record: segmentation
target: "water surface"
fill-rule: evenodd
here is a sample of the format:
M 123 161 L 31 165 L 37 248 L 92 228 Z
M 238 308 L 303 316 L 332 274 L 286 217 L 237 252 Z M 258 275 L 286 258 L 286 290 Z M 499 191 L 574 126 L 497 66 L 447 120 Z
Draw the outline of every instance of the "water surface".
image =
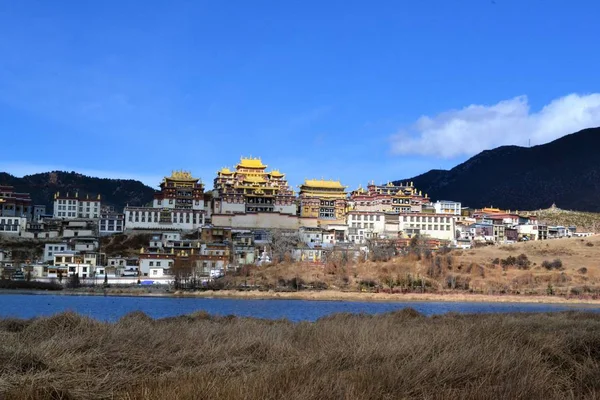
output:
M 450 312 L 467 313 L 530 312 L 548 312 L 580 309 L 589 311 L 600 312 L 600 306 L 520 303 L 477 303 L 455 302 L 372 302 L 287 300 L 273 299 L 264 300 L 256 299 L 224 299 L 196 298 L 88 296 L 19 294 L 1 294 L 0 299 L 0 317 L 11 317 L 28 318 L 51 315 L 65 311 L 73 311 L 102 321 L 116 321 L 125 314 L 135 311 L 141 311 L 154 318 L 158 318 L 188 314 L 202 310 L 215 315 L 231 315 L 273 319 L 285 318 L 294 321 L 313 321 L 321 317 L 339 312 L 377 314 L 410 307 L 426 315 L 442 314 Z

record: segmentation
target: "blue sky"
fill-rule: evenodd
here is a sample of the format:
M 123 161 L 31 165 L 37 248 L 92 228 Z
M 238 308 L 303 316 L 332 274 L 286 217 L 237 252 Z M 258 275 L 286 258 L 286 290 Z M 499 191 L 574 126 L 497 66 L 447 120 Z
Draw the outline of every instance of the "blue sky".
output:
M 104 177 L 134 177 L 154 186 L 173 169 L 187 169 L 210 185 L 218 168 L 235 165 L 241 155 L 261 156 L 265 163 L 286 173 L 294 187 L 305 178 L 334 178 L 353 188 L 370 180 L 381 182 L 413 176 L 433 168 L 449 168 L 481 150 L 504 144 L 541 144 L 581 128 L 600 125 L 600 85 L 597 17 L 600 13 L 600 2 L 551 0 L 289 1 L 104 1 L 66 0 L 57 2 L 20 0 L 0 2 L 0 170 L 19 175 L 56 169 L 73 170 Z

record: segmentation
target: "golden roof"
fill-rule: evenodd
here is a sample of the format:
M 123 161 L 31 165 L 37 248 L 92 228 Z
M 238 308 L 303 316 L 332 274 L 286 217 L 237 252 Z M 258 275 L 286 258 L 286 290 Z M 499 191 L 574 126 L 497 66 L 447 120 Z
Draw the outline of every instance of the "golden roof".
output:
M 246 168 L 258 168 L 263 169 L 267 167 L 268 166 L 263 164 L 260 158 L 247 158 L 241 157 L 240 162 L 237 166 L 239 167 Z
M 342 185 L 339 181 L 327 180 L 306 179 L 302 186 L 310 187 L 315 188 L 340 189 L 344 189 L 347 187 Z
M 172 171 L 172 172 L 171 176 L 166 179 L 169 179 L 183 181 L 196 181 L 197 179 L 192 177 L 191 173 L 189 171 L 185 171 L 181 170 L 182 171 Z
M 242 179 L 246 182 L 257 183 L 262 183 L 266 182 L 264 178 L 257 176 L 247 176 Z
M 270 175 L 274 177 L 282 177 L 285 175 L 278 170 L 273 170 L 269 172 Z
M 229 169 L 230 168 L 225 167 L 218 171 L 218 173 L 229 175 L 234 173 Z

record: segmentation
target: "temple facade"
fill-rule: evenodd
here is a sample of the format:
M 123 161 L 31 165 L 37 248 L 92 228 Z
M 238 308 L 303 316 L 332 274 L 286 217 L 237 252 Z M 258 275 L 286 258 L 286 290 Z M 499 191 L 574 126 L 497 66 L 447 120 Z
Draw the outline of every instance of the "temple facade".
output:
M 179 230 L 188 231 L 197 229 L 206 223 L 206 217 L 207 213 L 204 198 L 204 187 L 198 178 L 194 178 L 188 171 L 173 171 L 171 176 L 164 178 L 160 185 L 161 190 L 156 193 L 151 207 L 125 207 L 125 226 L 127 230 Z
M 34 216 L 32 201 L 29 193 L 19 193 L 15 191 L 13 186 L 4 185 L 0 185 L 0 216 L 11 217 L 25 218 L 29 221 Z
M 161 190 L 154 195 L 153 207 L 157 208 L 187 210 L 205 210 L 204 197 L 204 186 L 200 179 L 192 177 L 191 173 L 186 171 L 173 171 L 171 177 L 165 177 L 160 185 Z
M 347 209 L 347 199 L 346 186 L 343 186 L 339 181 L 307 179 L 303 184 L 299 186 L 300 190 L 298 198 L 298 206 L 300 218 L 317 218 L 319 225 L 326 224 L 330 224 L 339 222 L 345 224 L 345 217 Z
M 428 196 L 415 188 L 412 182 L 404 184 L 395 185 L 390 182 L 384 185 L 377 185 L 373 182 L 370 182 L 366 189 L 361 187 L 351 192 L 349 202 L 349 209 L 358 211 L 399 213 L 422 212 L 424 206 L 430 205 L 431 201 Z
M 260 158 L 242 158 L 234 169 L 224 168 L 218 171 L 214 183 L 213 214 L 241 214 L 264 213 L 275 213 L 291 215 L 296 215 L 295 194 L 290 188 L 284 174 L 277 170 L 266 171 L 267 165 L 263 164 Z

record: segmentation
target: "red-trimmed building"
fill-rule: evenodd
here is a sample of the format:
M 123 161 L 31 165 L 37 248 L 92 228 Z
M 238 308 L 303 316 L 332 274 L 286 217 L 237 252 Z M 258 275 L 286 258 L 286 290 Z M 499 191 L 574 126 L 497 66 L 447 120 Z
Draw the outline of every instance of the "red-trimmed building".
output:
M 15 191 L 13 186 L 4 185 L 0 185 L 0 216 L 9 217 L 23 217 L 28 219 L 26 220 L 31 220 L 33 213 L 33 207 L 31 198 L 29 193 L 19 193 Z
M 399 185 L 395 185 L 390 182 L 384 185 L 376 185 L 373 181 L 365 189 L 361 187 L 351 192 L 349 204 L 351 210 L 362 211 L 373 211 L 397 213 L 421 212 L 424 205 L 429 205 L 431 201 L 428 196 L 415 188 L 412 182 Z

